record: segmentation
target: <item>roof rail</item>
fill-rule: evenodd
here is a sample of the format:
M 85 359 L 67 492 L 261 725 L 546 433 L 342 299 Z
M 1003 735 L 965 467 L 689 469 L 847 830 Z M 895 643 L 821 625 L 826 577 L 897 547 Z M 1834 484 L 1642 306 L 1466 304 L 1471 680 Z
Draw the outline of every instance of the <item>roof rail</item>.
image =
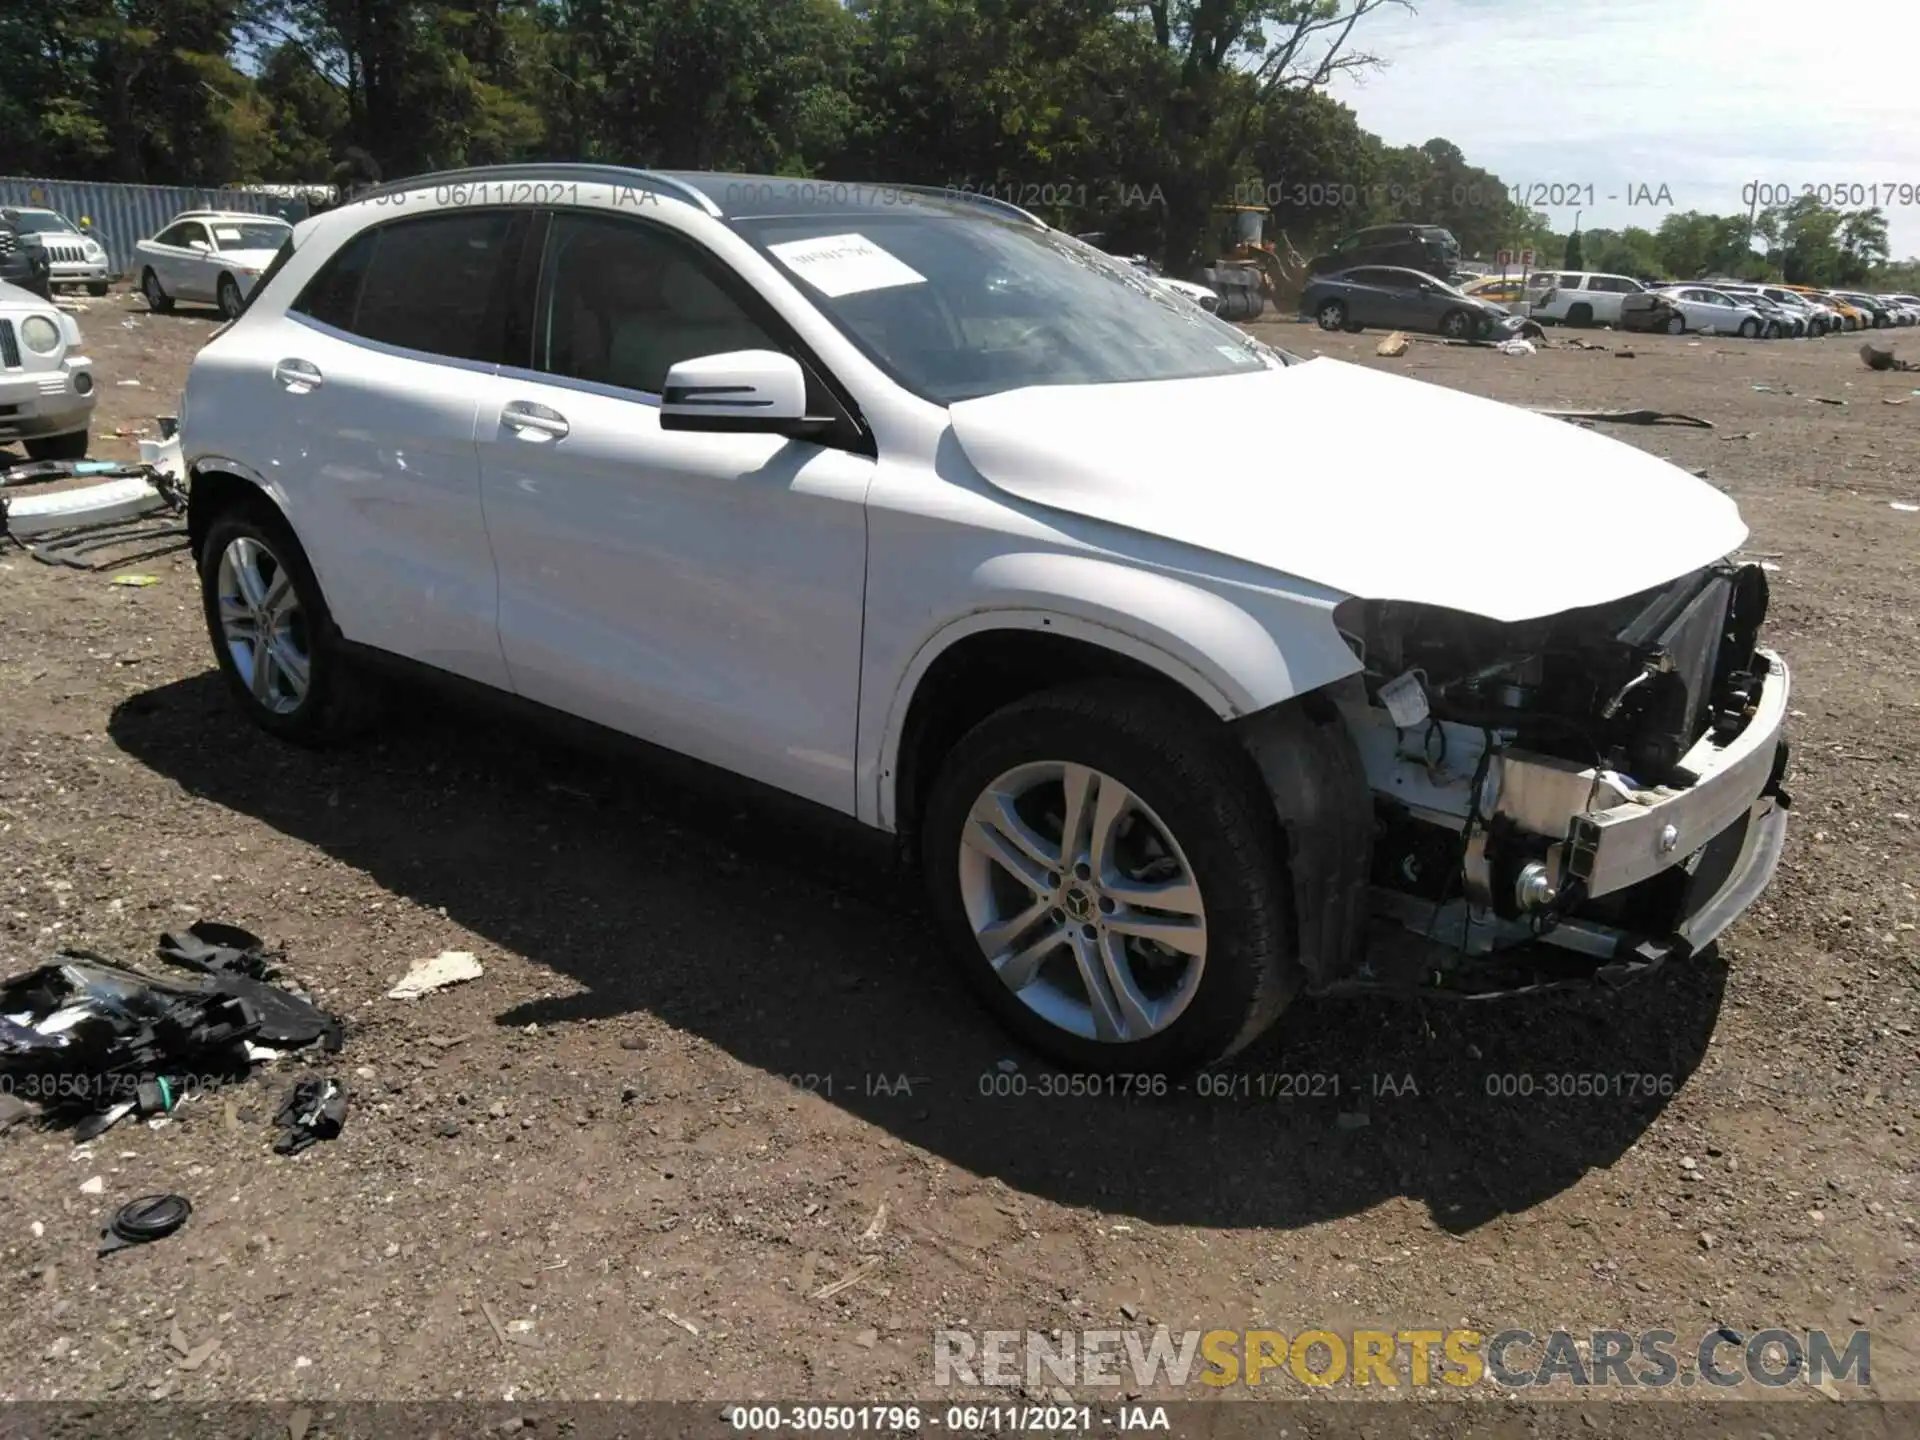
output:
M 711 217 L 719 218 L 724 213 L 706 194 L 694 186 L 657 172 L 622 166 L 572 162 L 526 163 L 461 168 L 416 175 L 379 185 L 352 196 L 351 203 L 429 186 L 492 181 L 552 179 L 558 175 L 577 180 L 595 180 L 610 184 L 654 190 L 694 205 Z
M 1023 221 L 1045 231 L 1052 228 L 1037 216 L 1009 202 L 984 193 L 951 187 L 905 184 L 888 184 L 879 188 L 896 190 L 977 204 Z

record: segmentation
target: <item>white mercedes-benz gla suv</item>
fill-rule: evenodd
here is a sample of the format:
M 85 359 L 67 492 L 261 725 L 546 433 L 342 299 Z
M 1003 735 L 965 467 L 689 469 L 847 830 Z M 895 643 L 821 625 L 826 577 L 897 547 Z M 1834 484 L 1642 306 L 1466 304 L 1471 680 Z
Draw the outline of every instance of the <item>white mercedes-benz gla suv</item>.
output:
M 897 835 L 924 872 L 935 920 L 964 974 L 1009 1027 L 1057 1062 L 1113 1072 L 1190 1070 L 1244 1047 L 1300 992 L 1422 987 L 1471 994 L 1619 979 L 1705 947 L 1768 883 L 1785 835 L 1787 668 L 1758 642 L 1766 577 L 1726 560 L 1748 533 L 1729 498 L 1660 458 L 1551 418 L 1328 358 L 1304 361 L 1258 343 L 1142 274 L 1004 204 L 908 188 L 544 164 L 406 179 L 298 225 L 241 313 L 196 358 L 181 419 L 206 615 L 220 667 L 259 724 L 293 740 L 337 732 L 373 670 L 448 675 L 705 761 Z

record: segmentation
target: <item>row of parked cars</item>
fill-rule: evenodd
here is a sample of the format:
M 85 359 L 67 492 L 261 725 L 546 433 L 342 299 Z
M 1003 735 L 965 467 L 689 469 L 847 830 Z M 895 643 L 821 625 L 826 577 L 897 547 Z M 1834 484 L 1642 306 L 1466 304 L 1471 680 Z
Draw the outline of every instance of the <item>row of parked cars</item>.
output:
M 104 295 L 118 275 L 84 217 L 76 223 L 57 211 L 35 207 L 0 207 L 0 446 L 19 445 L 30 461 L 78 460 L 87 454 L 91 418 L 98 398 L 91 362 L 84 356 L 79 322 L 53 302 L 56 289 L 81 287 L 94 296 Z M 211 304 L 227 319 L 238 317 L 246 298 L 292 232 L 289 223 L 270 216 L 209 210 L 184 212 L 135 248 L 135 274 L 149 309 L 165 313 L 178 301 Z
M 1706 333 L 1768 339 L 1809 337 L 1920 323 L 1920 295 L 1818 290 L 1810 287 L 1726 279 L 1645 283 L 1626 276 L 1595 272 L 1541 271 L 1526 277 L 1437 277 L 1428 269 L 1380 264 L 1363 264 L 1313 277 L 1302 292 L 1299 315 L 1329 330 L 1357 330 L 1372 326 L 1422 331 L 1457 338 L 1501 339 L 1527 322 L 1684 334 Z
M 167 311 L 179 300 L 216 305 L 229 320 L 238 314 L 247 294 L 292 231 L 289 223 L 276 217 L 246 212 L 191 210 L 177 215 L 156 234 L 137 243 L 130 272 L 153 311 Z M 0 280 L 48 296 L 60 288 L 84 288 L 90 295 L 103 296 L 119 276 L 105 248 L 92 236 L 90 218 L 72 219 L 58 211 L 41 207 L 0 207 L 0 226 L 12 244 L 0 244 Z
M 1757 338 L 1791 338 L 1920 324 L 1920 296 L 1820 290 L 1812 287 L 1726 279 L 1645 283 L 1626 276 L 1599 272 L 1537 271 L 1524 280 L 1488 279 L 1468 284 L 1465 292 L 1493 300 L 1540 323 L 1612 326 L 1629 331 L 1662 331 L 1673 334 L 1708 332 Z

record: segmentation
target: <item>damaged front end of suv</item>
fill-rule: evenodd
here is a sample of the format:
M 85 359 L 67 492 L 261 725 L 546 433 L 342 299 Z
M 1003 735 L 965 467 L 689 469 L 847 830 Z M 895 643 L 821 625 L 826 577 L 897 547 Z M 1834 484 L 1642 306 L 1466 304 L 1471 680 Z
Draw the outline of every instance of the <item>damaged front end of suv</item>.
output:
M 1617 981 L 1704 948 L 1763 890 L 1778 863 L 1786 825 L 1788 671 L 1778 655 L 1758 645 L 1769 592 L 1760 566 L 1717 563 L 1617 601 L 1507 624 L 1414 602 L 1347 600 L 1334 619 L 1363 668 L 1329 693 L 1359 751 L 1374 807 L 1364 959 L 1320 990 L 1418 987 L 1477 998 L 1547 987 Z

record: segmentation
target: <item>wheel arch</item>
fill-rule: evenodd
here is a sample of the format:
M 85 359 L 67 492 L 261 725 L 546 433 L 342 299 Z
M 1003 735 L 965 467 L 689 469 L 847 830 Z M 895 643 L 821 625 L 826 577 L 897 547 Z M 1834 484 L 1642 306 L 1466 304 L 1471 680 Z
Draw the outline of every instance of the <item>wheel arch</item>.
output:
M 236 505 L 258 499 L 270 504 L 283 520 L 291 526 L 284 500 L 260 474 L 242 462 L 221 456 L 205 456 L 188 465 L 188 528 L 191 551 L 197 560 L 208 530 L 216 518 Z
M 975 580 L 990 583 L 996 598 L 930 629 L 892 686 L 862 795 L 871 822 L 911 840 L 927 784 L 952 744 L 989 713 L 1033 691 L 1096 675 L 1131 678 L 1179 692 L 1222 724 L 1250 715 L 1354 672 L 1359 663 L 1333 626 L 1331 603 L 1262 591 L 1229 596 L 1171 575 L 1134 569 L 1091 557 L 1054 554 L 1003 556 L 980 567 Z

